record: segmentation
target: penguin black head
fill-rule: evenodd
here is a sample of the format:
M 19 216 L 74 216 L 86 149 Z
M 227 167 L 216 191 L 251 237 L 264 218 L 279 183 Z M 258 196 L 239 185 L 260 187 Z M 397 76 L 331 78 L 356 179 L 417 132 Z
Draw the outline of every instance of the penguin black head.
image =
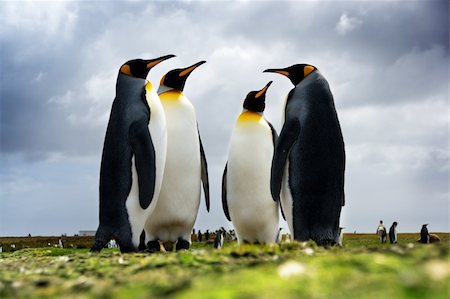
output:
M 152 68 L 161 62 L 168 59 L 175 57 L 175 55 L 167 55 L 155 59 L 145 60 L 141 59 L 137 59 L 131 60 L 122 65 L 119 72 L 126 75 L 137 78 L 146 79 L 147 75 L 151 68 Z
M 289 67 L 277 69 L 267 69 L 263 71 L 266 72 L 271 72 L 280 74 L 285 76 L 289 78 L 294 85 L 298 84 L 305 78 L 310 74 L 316 70 L 317 70 L 317 68 L 311 65 L 305 64 L 296 64 Z
M 181 91 L 183 91 L 186 81 L 188 77 L 191 73 L 193 71 L 199 66 L 207 62 L 205 61 L 201 61 L 199 62 L 194 64 L 188 67 L 179 69 L 175 69 L 170 71 L 162 77 L 160 84 L 161 86 L 165 86 L 171 88 Z
M 397 227 L 396 226 L 399 224 L 397 222 L 393 222 L 393 226 Z
M 259 112 L 263 112 L 265 108 L 265 98 L 266 92 L 269 86 L 271 85 L 272 81 L 271 81 L 267 83 L 265 87 L 258 91 L 252 91 L 248 93 L 245 100 L 244 101 L 243 108 L 248 110 L 250 111 Z

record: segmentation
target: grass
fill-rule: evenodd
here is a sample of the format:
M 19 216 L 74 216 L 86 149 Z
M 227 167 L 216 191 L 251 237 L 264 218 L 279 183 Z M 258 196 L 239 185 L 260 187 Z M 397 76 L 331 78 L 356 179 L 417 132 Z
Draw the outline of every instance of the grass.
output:
M 343 248 L 319 248 L 312 243 L 285 243 L 270 246 L 256 245 L 239 246 L 234 242 L 227 243 L 222 250 L 215 250 L 210 243 L 194 243 L 191 251 L 151 254 L 122 254 L 114 249 L 107 249 L 98 254 L 89 253 L 87 249 L 29 248 L 0 254 L 0 298 L 222 298 L 421 298 L 449 298 L 450 263 L 449 259 L 450 239 L 449 234 L 440 234 L 442 242 L 434 244 L 416 244 L 417 234 L 399 235 L 400 244 L 379 244 L 375 235 L 349 234 L 344 236 L 345 244 Z

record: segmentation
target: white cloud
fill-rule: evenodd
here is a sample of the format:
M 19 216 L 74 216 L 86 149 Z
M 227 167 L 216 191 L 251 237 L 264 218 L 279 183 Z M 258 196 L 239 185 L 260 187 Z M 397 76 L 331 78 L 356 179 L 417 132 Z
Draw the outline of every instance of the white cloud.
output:
M 358 27 L 363 23 L 362 20 L 359 19 L 355 17 L 348 17 L 346 13 L 342 13 L 340 17 L 338 22 L 336 25 L 335 30 L 341 35 L 345 35 L 354 30 Z
M 74 96 L 74 92 L 71 90 L 69 90 L 66 92 L 61 96 L 55 96 L 51 97 L 48 101 L 48 104 L 52 105 L 56 104 L 56 105 L 64 107 L 68 107 L 72 102 L 73 104 Z
M 22 30 L 32 32 L 38 32 L 43 33 L 48 36 L 54 36 L 58 35 L 58 39 L 67 39 L 71 38 L 71 34 L 77 19 L 77 6 L 69 2 L 54 2 L 48 3 L 42 2 L 26 1 L 19 4 L 12 2 L 3 2 L 2 5 L 0 23 L 2 27 L 16 28 Z
M 34 83 L 39 83 L 45 76 L 46 78 L 47 73 L 42 71 L 39 71 L 36 75 L 32 80 Z

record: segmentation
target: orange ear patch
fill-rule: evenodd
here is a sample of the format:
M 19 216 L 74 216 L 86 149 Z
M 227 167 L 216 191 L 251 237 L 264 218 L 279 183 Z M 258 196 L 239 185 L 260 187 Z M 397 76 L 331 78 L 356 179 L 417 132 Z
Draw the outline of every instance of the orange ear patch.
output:
M 315 70 L 316 69 L 312 66 L 308 65 L 304 67 L 304 77 L 305 77 Z
M 132 76 L 131 75 L 131 70 L 129 65 L 125 64 L 121 67 L 120 71 L 124 74 Z

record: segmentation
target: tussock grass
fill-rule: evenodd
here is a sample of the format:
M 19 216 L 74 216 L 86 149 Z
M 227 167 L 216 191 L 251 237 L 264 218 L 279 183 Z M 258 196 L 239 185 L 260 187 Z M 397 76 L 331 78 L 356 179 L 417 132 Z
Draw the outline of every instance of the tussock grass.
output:
M 106 249 L 97 254 L 89 253 L 87 249 L 29 248 L 0 254 L 0 298 L 239 298 L 401 298 L 449 298 L 450 264 L 449 259 L 450 235 L 438 233 L 443 241 L 435 244 L 416 244 L 418 234 L 399 235 L 399 245 L 380 244 L 375 235 L 365 234 L 345 234 L 343 248 L 321 248 L 312 243 L 284 243 L 277 245 L 249 245 L 239 246 L 235 243 L 226 243 L 222 250 L 215 250 L 211 244 L 195 243 L 190 251 L 149 254 L 121 254 L 117 249 Z

